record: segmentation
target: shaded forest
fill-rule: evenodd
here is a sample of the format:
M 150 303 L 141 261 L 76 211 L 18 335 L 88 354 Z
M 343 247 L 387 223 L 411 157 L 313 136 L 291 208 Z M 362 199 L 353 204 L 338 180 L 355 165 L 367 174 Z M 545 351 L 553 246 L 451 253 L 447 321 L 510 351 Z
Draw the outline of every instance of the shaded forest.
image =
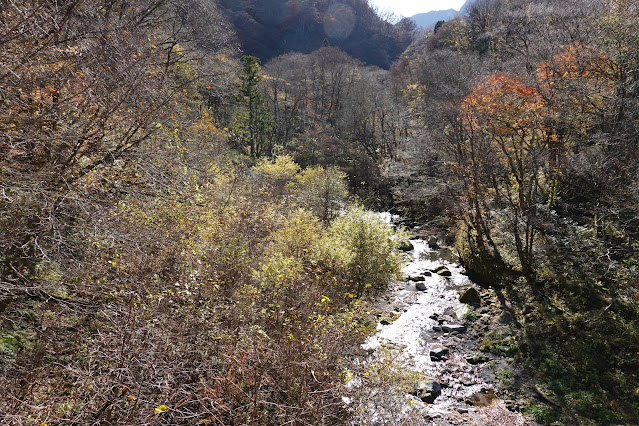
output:
M 249 1 L 244 0 L 221 0 L 221 4 L 230 20 L 236 28 L 239 39 L 245 53 L 258 57 L 265 61 L 282 54 L 292 51 L 307 53 L 314 51 L 326 44 L 337 47 L 350 55 L 366 63 L 388 69 L 412 41 L 412 35 L 416 27 L 410 19 L 406 18 L 392 24 L 377 15 L 366 0 L 351 0 L 339 2 L 330 1 L 276 0 Z
M 525 369 L 526 380 L 548 395 L 544 404 L 526 397 L 518 409 L 541 424 L 630 424 L 638 422 L 639 358 L 639 147 L 639 8 L 634 1 L 475 0 L 464 17 L 440 23 L 435 32 L 416 36 L 409 22 L 388 24 L 364 2 L 185 0 L 22 1 L 0 0 L 0 372 L 0 418 L 7 424 L 347 424 L 352 414 L 344 403 L 346 370 L 376 325 L 374 302 L 400 274 L 402 258 L 397 248 L 407 238 L 366 209 L 391 209 L 453 244 L 470 275 L 506 298 L 515 319 L 507 335 L 485 334 L 483 349 L 511 358 Z M 518 392 L 519 384 L 504 378 L 504 386 Z

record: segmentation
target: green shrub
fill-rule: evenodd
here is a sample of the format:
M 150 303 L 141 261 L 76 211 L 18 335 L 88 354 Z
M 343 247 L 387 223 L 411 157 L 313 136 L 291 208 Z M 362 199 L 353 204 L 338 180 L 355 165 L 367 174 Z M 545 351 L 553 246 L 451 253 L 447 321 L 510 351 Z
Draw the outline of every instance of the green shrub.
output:
M 348 190 L 346 182 L 346 174 L 333 167 L 326 169 L 319 167 L 312 167 L 304 170 L 296 177 L 299 184 L 298 198 L 302 206 L 310 210 L 318 217 L 325 222 L 335 217 L 348 197 Z
M 392 279 L 398 277 L 401 271 L 402 259 L 401 254 L 397 248 L 397 239 L 401 237 L 396 234 L 391 226 L 374 213 L 355 207 L 333 221 L 328 230 L 328 237 L 330 241 L 325 244 L 333 256 L 333 262 L 337 263 L 342 270 L 347 283 L 352 286 L 356 296 L 361 296 L 366 288 L 370 288 L 376 293 L 385 290 Z

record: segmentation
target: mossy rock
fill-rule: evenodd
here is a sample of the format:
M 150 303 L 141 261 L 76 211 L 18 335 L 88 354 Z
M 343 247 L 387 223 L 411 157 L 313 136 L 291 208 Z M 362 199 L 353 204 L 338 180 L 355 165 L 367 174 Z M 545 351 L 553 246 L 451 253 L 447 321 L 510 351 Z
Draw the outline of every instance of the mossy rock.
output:
M 433 272 L 443 277 L 448 277 L 452 276 L 452 274 L 450 270 L 445 266 L 442 265 L 432 270 L 432 272 Z
M 470 287 L 465 290 L 459 298 L 459 302 L 470 305 L 479 306 L 481 303 L 481 298 L 478 291 L 474 287 Z

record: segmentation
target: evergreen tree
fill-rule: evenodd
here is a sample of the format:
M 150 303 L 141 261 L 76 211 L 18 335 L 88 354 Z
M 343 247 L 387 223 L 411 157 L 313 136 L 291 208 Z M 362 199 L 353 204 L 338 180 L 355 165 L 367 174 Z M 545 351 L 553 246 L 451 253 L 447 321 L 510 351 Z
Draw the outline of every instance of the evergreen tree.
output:
M 239 93 L 235 98 L 237 102 L 245 105 L 245 111 L 239 113 L 235 120 L 232 130 L 232 137 L 239 146 L 248 147 L 251 157 L 258 157 L 265 154 L 270 156 L 272 149 L 272 140 L 271 135 L 273 127 L 271 114 L 258 87 L 262 78 L 260 60 L 253 56 L 242 56 L 242 65 L 238 73 L 240 81 L 236 85 Z

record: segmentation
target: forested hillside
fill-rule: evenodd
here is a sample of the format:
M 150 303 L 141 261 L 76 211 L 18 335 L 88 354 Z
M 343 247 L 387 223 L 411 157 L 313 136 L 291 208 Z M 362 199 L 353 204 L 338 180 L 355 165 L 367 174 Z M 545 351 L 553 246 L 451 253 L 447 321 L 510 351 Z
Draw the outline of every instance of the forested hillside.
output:
M 515 355 L 535 371 L 534 378 L 553 402 L 531 409 L 540 423 L 637 423 L 639 410 L 636 401 L 639 362 L 638 305 L 639 276 L 638 265 L 639 186 L 638 150 L 639 72 L 639 11 L 635 1 L 481 1 L 470 5 L 467 18 L 446 22 L 435 34 L 415 42 L 391 71 L 395 80 L 405 82 L 405 101 L 412 118 L 419 121 L 405 164 L 393 168 L 398 196 L 406 208 L 428 220 L 439 217 L 432 207 L 440 205 L 440 213 L 459 208 L 456 246 L 467 269 L 479 280 L 501 289 L 512 304 L 517 321 L 509 336 L 486 335 L 485 349 Z
M 282 54 L 293 51 L 309 53 L 328 43 L 367 63 L 388 69 L 411 42 L 415 24 L 406 18 L 393 25 L 378 16 L 365 0 L 347 0 L 339 2 L 324 0 L 309 1 L 299 0 L 262 0 L 258 1 L 238 0 L 221 0 L 221 4 L 237 31 L 244 53 L 258 57 L 265 61 Z
M 375 301 L 402 270 L 399 248 L 406 237 L 364 208 L 389 208 L 456 248 L 469 276 L 498 294 L 514 320 L 506 327 L 485 331 L 481 349 L 504 356 L 522 367 L 522 377 L 502 379 L 520 411 L 543 424 L 629 424 L 639 423 L 639 255 L 639 7 L 629 0 L 477 0 L 466 8 L 467 13 L 414 40 L 413 25 L 404 20 L 392 26 L 375 15 L 365 1 L 95 0 L 0 1 L 0 418 L 4 424 L 348 424 L 354 413 L 344 401 L 346 373 L 361 353 L 360 344 L 377 326 Z

